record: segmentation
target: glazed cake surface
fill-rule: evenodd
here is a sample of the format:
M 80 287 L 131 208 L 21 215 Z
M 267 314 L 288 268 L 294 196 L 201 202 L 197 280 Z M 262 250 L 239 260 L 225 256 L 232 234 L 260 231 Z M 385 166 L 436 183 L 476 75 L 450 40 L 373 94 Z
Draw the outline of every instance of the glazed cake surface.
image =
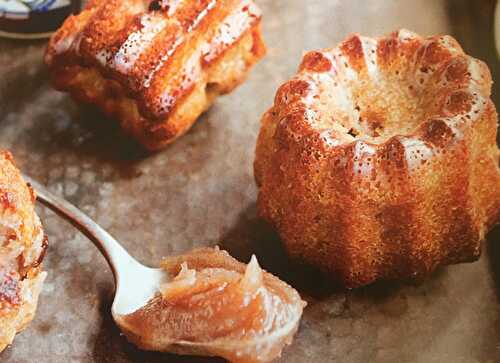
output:
M 35 195 L 31 188 L 24 182 L 18 170 L 15 166 L 11 154 L 0 150 L 0 292 L 0 352 L 13 341 L 15 334 L 26 327 L 29 322 L 33 319 L 37 305 L 38 298 L 46 273 L 42 271 L 41 265 L 47 246 L 47 239 L 44 233 L 39 219 L 34 210 Z
M 255 175 L 259 189 L 258 206 L 260 215 L 276 228 L 293 259 L 317 266 L 348 287 L 364 285 L 379 279 L 414 278 L 427 275 L 441 265 L 476 260 L 480 254 L 481 242 L 487 232 L 500 218 L 500 189 L 499 152 L 496 142 L 497 114 L 490 97 L 492 79 L 484 63 L 465 54 L 456 40 L 449 36 L 422 37 L 407 30 L 401 30 L 379 39 L 352 35 L 335 48 L 306 52 L 296 75 L 278 90 L 272 107 L 263 117 L 256 150 Z
M 260 30 L 261 11 L 251 0 L 94 0 L 88 2 L 84 10 L 79 15 L 70 17 L 50 40 L 45 57 L 55 87 L 60 90 L 68 91 L 79 101 L 95 104 L 108 115 L 119 120 L 121 127 L 151 151 L 160 149 L 187 131 L 199 115 L 211 105 L 216 96 L 229 92 L 244 80 L 249 69 L 266 53 Z

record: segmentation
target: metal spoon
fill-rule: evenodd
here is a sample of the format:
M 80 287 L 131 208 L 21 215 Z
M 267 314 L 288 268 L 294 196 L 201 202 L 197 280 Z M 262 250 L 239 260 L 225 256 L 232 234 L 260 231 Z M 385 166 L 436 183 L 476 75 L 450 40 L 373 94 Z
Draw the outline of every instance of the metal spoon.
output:
M 67 201 L 53 194 L 37 182 L 23 174 L 24 179 L 29 183 L 36 192 L 38 201 L 43 204 L 68 221 L 88 237 L 101 252 L 106 259 L 113 273 L 116 285 L 115 296 L 111 310 L 114 320 L 119 325 L 119 317 L 124 315 L 131 314 L 147 304 L 159 291 L 159 287 L 169 281 L 170 277 L 165 270 L 158 268 L 151 268 L 143 265 L 135 259 L 107 232 L 85 214 Z
M 209 340 L 194 341 L 181 335 L 176 336 L 173 331 L 185 323 L 182 315 L 170 326 L 165 319 L 171 319 L 168 302 L 163 299 L 160 289 L 171 283 L 175 287 L 189 280 L 178 280 L 181 272 L 175 273 L 170 270 L 146 267 L 133 258 L 114 238 L 86 215 L 64 199 L 56 196 L 31 178 L 24 176 L 25 180 L 35 189 L 38 200 L 74 225 L 94 243 L 105 257 L 114 274 L 116 290 L 111 310 L 114 321 L 130 341 L 142 349 L 194 355 L 221 356 L 231 361 L 261 363 L 270 361 L 280 355 L 283 348 L 291 343 L 293 336 L 297 330 L 305 303 L 294 289 L 274 276 L 262 270 L 254 256 L 248 265 L 243 264 L 232 258 L 227 252 L 209 248 L 201 252 L 204 256 L 208 255 L 209 261 L 199 260 L 199 263 L 218 268 L 217 271 L 228 269 L 228 273 L 241 273 L 241 279 L 233 281 L 227 289 L 235 291 L 249 290 L 235 299 L 238 307 L 236 315 L 244 311 L 254 315 L 256 326 L 244 316 L 239 322 L 246 325 L 237 326 L 237 334 L 217 337 Z M 202 314 L 218 314 L 218 308 L 225 309 L 232 303 L 222 298 L 215 298 L 216 308 L 207 307 Z M 262 305 L 265 309 L 254 310 L 251 301 L 268 301 Z M 199 259 L 200 250 L 191 252 L 192 261 Z M 227 316 L 219 314 L 219 318 L 228 321 Z M 185 268 L 190 271 L 185 261 L 180 271 Z M 228 320 L 234 323 L 238 319 L 234 316 Z M 260 298 L 253 300 L 257 293 Z

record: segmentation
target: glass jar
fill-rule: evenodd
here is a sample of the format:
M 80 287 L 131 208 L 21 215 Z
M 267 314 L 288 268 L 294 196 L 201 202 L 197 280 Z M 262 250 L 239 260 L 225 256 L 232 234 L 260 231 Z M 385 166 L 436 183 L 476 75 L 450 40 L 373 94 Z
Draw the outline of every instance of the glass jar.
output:
M 63 22 L 70 14 L 78 12 L 80 8 L 80 0 L 0 0 L 0 36 L 4 37 L 22 39 L 35 39 L 48 37 L 60 27 Z

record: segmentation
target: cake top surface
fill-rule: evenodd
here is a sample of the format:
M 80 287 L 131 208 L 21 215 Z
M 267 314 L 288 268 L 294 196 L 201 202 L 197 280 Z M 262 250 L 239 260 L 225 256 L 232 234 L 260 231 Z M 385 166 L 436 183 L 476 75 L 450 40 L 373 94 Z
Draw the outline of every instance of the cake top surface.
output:
M 425 38 L 403 29 L 380 38 L 371 38 L 353 34 L 335 48 L 308 52 L 304 56 L 297 75 L 279 89 L 276 95 L 273 111 L 280 120 L 279 130 L 294 138 L 320 132 L 326 145 L 335 146 L 348 144 L 357 141 L 363 142 L 368 146 L 382 144 L 394 137 L 416 141 L 430 133 L 429 138 L 434 133 L 445 129 L 456 137 L 461 135 L 463 126 L 479 118 L 486 107 L 491 87 L 491 76 L 485 64 L 465 54 L 456 40 L 450 36 L 436 36 Z
M 44 60 L 55 73 L 60 66 L 77 65 L 88 67 L 96 67 L 105 77 L 115 79 L 132 98 L 138 99 L 142 105 L 141 109 L 147 117 L 160 118 L 168 114 L 181 96 L 194 86 L 205 68 L 209 66 L 216 60 L 244 34 L 260 21 L 261 13 L 258 7 L 250 0 L 110 0 L 91 0 L 79 15 L 68 18 L 63 25 L 50 40 Z

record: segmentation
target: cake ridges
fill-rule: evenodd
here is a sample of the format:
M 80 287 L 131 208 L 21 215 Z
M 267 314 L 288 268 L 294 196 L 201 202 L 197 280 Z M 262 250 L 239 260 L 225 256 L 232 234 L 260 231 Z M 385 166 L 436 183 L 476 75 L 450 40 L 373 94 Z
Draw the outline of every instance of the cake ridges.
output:
M 500 173 L 495 138 L 497 127 L 494 106 L 490 99 L 491 77 L 486 64 L 465 54 L 458 43 L 450 36 L 421 37 L 404 30 L 373 39 L 353 34 L 335 48 L 312 51 L 305 54 L 297 74 L 277 90 L 274 104 L 263 118 L 256 150 L 255 173 L 259 188 L 258 203 L 259 214 L 276 228 L 292 257 L 318 266 L 349 287 L 361 286 L 381 278 L 409 278 L 426 275 L 440 265 L 474 260 L 479 256 L 481 240 L 495 222 L 500 222 Z
M 63 26 L 51 40 L 45 56 L 46 63 L 52 68 L 61 63 L 68 65 L 96 66 L 104 75 L 118 81 L 128 93 L 139 95 L 141 112 L 145 117 L 159 119 L 167 117 L 177 103 L 192 90 L 192 85 L 201 75 L 201 69 L 209 66 L 246 33 L 260 22 L 261 12 L 252 1 L 220 0 L 205 0 L 201 2 L 183 1 L 168 10 L 149 10 L 146 1 L 138 0 L 122 1 L 100 2 L 92 6 L 87 6 L 82 14 L 69 18 Z M 188 53 L 193 54 L 192 64 L 201 63 L 191 68 L 180 67 L 182 74 L 178 74 L 179 68 L 169 63 L 179 64 L 190 58 Z M 179 80 L 170 88 L 165 88 L 164 77 Z M 216 36 L 225 32 L 231 35 L 222 38 Z

